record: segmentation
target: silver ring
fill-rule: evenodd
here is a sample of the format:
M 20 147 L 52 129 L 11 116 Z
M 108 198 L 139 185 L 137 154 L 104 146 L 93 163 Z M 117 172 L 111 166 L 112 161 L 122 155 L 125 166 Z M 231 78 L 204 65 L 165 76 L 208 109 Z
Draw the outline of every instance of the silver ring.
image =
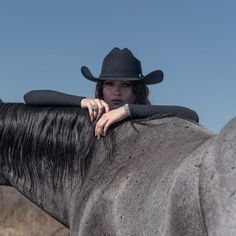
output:
M 92 109 L 93 111 L 97 111 L 98 107 L 97 104 L 92 104 Z

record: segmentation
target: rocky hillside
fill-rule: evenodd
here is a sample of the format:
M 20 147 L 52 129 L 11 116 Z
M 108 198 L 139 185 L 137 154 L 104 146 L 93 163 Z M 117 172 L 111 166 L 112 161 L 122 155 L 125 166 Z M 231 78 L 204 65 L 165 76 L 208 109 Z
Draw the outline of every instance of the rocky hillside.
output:
M 69 231 L 62 225 L 49 216 L 36 206 L 24 197 L 14 189 L 9 187 L 0 187 L 0 236 L 69 236 Z

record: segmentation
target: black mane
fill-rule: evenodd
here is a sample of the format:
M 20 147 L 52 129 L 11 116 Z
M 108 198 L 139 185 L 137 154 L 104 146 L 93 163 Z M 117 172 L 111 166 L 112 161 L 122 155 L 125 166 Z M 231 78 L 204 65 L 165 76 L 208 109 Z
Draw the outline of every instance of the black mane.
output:
M 90 165 L 93 155 L 94 147 L 96 139 L 94 136 L 94 126 L 90 121 L 89 116 L 87 111 L 76 107 L 51 107 L 30 106 L 23 104 L 15 104 L 0 104 L 0 169 L 7 173 L 11 172 L 18 178 L 30 178 L 32 185 L 41 179 L 42 171 L 47 169 L 51 177 L 57 181 L 62 180 L 65 175 L 71 175 L 80 172 L 82 179 L 85 177 Z

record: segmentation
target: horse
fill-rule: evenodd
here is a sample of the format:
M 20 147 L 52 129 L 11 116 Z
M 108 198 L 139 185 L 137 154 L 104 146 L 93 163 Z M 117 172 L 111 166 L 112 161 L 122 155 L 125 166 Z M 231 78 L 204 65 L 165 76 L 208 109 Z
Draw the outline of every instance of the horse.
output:
M 172 236 L 193 235 L 236 235 L 236 117 L 228 122 L 218 134 L 214 134 L 199 124 L 186 119 L 168 114 L 164 114 L 156 118 L 143 120 L 127 120 L 111 127 L 106 137 L 98 140 L 94 135 L 94 123 L 90 122 L 88 112 L 76 107 L 30 106 L 23 104 L 9 104 L 0 104 L 0 185 L 12 186 L 50 215 L 69 228 L 71 236 L 124 235 Z

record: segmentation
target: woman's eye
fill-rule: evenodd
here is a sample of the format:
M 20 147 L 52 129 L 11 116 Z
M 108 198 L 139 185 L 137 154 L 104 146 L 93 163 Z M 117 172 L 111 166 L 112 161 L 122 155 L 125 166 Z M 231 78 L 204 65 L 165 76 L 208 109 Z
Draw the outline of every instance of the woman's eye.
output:
M 129 83 L 124 83 L 122 86 L 126 88 L 131 87 L 131 84 Z
M 106 82 L 105 85 L 108 86 L 112 86 L 114 84 L 111 82 Z

